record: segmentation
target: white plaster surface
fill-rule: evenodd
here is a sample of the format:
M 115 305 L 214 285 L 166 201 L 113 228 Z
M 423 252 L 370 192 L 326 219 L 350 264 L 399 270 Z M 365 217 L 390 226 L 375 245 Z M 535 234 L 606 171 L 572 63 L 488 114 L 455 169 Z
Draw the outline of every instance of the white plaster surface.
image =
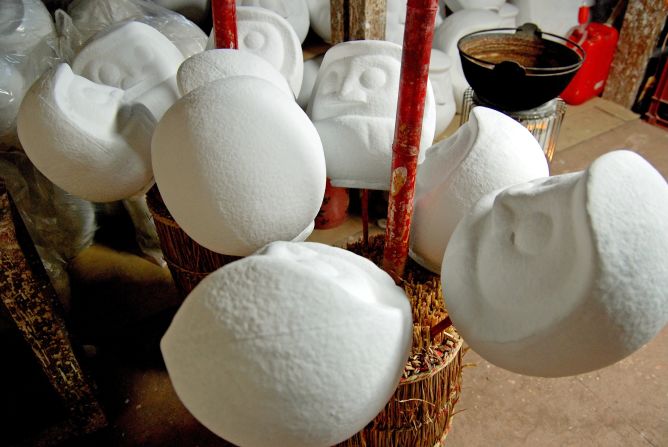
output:
M 469 119 L 454 135 L 435 144 L 427 154 L 425 161 L 418 168 L 411 232 L 410 255 L 423 266 L 435 272 L 440 272 L 444 253 L 449 240 L 459 221 L 482 196 L 500 188 L 549 175 L 547 162 L 539 144 L 526 128 L 508 116 L 489 108 L 475 107 L 471 112 Z
M 387 0 L 386 7 L 385 39 L 386 40 L 395 43 L 399 45 L 403 45 L 403 40 L 405 27 L 407 6 L 406 1 L 398 0 Z
M 16 137 L 16 119 L 20 104 L 26 91 L 34 81 L 47 69 L 55 57 L 55 53 L 50 46 L 56 38 L 54 24 L 46 7 L 39 0 L 5 0 L 0 5 L 0 143 L 14 144 Z
M 456 104 L 454 98 L 452 82 L 450 72 L 452 65 L 450 58 L 443 52 L 436 49 L 432 49 L 431 54 L 429 72 L 429 77 L 434 93 L 436 117 L 435 134 L 437 136 L 447 129 L 455 114 L 456 110 Z
M 243 75 L 259 77 L 270 82 L 285 93 L 289 99 L 293 99 L 293 93 L 285 78 L 271 64 L 261 57 L 246 50 L 224 49 L 205 50 L 189 58 L 180 65 L 177 74 L 177 82 L 180 94 L 184 95 L 197 88 L 207 83 L 224 78 Z
M 309 15 L 310 25 L 314 32 L 326 42 L 331 42 L 331 21 L 330 0 L 307 0 L 307 4 L 309 11 Z
M 449 311 L 456 327 L 473 349 L 492 363 L 518 373 L 542 376 L 562 376 L 582 373 L 607 366 L 627 356 L 652 339 L 668 323 L 668 274 L 668 233 L 661 231 L 668 217 L 668 186 L 662 176 L 640 156 L 628 151 L 614 151 L 600 157 L 585 171 L 536 180 L 485 195 L 458 226 L 445 253 L 442 275 Z
M 246 50 L 256 54 L 271 63 L 287 80 L 295 97 L 299 94 L 303 76 L 303 55 L 299 39 L 289 23 L 282 17 L 276 13 L 266 8 L 247 6 L 238 6 L 237 11 L 237 25 L 239 49 Z M 213 49 L 213 31 L 208 45 Z
M 519 24 L 517 22 L 517 17 L 519 13 L 519 9 L 514 5 L 509 3 L 505 3 L 499 8 L 498 12 L 502 20 L 500 27 L 512 28 L 516 28 Z
M 152 27 L 143 23 L 131 21 L 111 27 L 91 41 L 76 55 L 71 68 L 77 74 L 85 77 L 93 82 L 118 88 L 124 90 L 124 101 L 140 103 L 147 107 L 158 121 L 179 96 L 176 80 L 176 74 L 179 66 L 184 60 L 182 53 L 173 45 L 169 39 Z
M 568 0 L 557 2 L 549 0 L 511 0 L 509 1 L 519 9 L 519 13 L 517 17 L 518 24 L 529 22 L 537 24 L 543 31 L 565 36 L 572 27 L 577 26 L 578 9 L 584 3 L 593 3 L 580 0 Z
M 308 108 L 308 112 L 318 131 L 322 140 L 327 161 L 327 174 L 333 186 L 389 190 L 391 163 L 400 75 L 401 49 L 399 45 L 387 41 L 361 40 L 340 43 L 329 49 L 326 53 L 319 71 Z M 436 115 L 432 87 L 428 83 L 420 146 L 419 162 L 423 161 L 425 152 L 430 146 L 434 136 Z
M 270 241 L 307 237 L 306 228 L 312 226 L 323 199 L 325 184 L 325 162 L 321 143 L 316 130 L 306 115 L 297 104 L 271 83 L 258 77 L 236 76 L 208 83 L 184 96 L 167 112 L 156 128 L 152 144 L 152 156 L 155 178 L 167 208 L 186 233 L 200 244 L 214 251 L 228 255 L 247 256 Z
M 505 0 L 445 0 L 445 3 L 451 11 L 456 12 L 463 9 L 477 9 L 492 10 L 497 11 L 501 9 L 505 3 Z
M 123 101 L 123 91 L 117 88 L 94 83 L 80 76 L 75 75 L 67 64 L 63 64 L 48 72 L 30 88 L 22 102 L 17 121 L 18 135 L 25 152 L 37 168 L 52 182 L 71 194 L 95 202 L 115 201 L 143 193 L 151 186 L 153 181 L 150 158 L 150 140 L 155 124 L 152 114 L 141 104 L 128 104 Z
M 324 55 L 321 55 L 304 61 L 304 70 L 303 79 L 300 92 L 297 98 L 297 103 L 305 110 L 306 110 L 312 94 L 315 83 Z
M 309 9 L 306 0 L 236 0 L 236 4 L 242 6 L 249 6 L 262 7 L 271 10 L 287 20 L 295 32 L 300 42 L 303 43 L 308 32 L 310 23 L 309 14 Z
M 187 298 L 161 341 L 161 348 L 170 377 L 178 396 L 193 415 L 213 432 L 235 444 L 245 446 L 326 447 L 343 441 L 364 427 L 384 406 L 396 388 L 409 352 L 412 338 L 412 322 L 410 306 L 404 293 L 385 272 L 366 259 L 345 250 L 321 244 L 276 242 L 269 245 L 254 255 L 225 266 L 204 279 Z

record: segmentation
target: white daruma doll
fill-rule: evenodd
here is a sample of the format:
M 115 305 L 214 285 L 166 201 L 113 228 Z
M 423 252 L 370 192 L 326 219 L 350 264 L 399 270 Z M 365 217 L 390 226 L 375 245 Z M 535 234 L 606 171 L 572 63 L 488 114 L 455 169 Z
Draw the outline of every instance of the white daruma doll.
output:
M 326 158 L 327 174 L 334 186 L 388 190 L 390 185 L 390 168 L 396 116 L 401 56 L 401 46 L 385 41 L 360 40 L 340 43 L 329 49 L 326 53 L 319 71 L 308 108 L 308 113 L 316 127 L 323 143 Z M 435 130 L 435 109 L 432 88 L 428 85 L 420 147 L 420 161 L 424 160 L 424 152 L 431 145 Z
M 449 311 L 456 327 L 474 350 L 492 363 L 518 373 L 541 376 L 562 376 L 582 373 L 604 367 L 624 358 L 652 339 L 668 323 L 668 233 L 663 230 L 668 218 L 668 186 L 661 174 L 637 154 L 627 151 L 616 151 L 600 156 L 586 171 L 539 179 L 484 196 L 456 228 L 445 253 L 442 273 Z

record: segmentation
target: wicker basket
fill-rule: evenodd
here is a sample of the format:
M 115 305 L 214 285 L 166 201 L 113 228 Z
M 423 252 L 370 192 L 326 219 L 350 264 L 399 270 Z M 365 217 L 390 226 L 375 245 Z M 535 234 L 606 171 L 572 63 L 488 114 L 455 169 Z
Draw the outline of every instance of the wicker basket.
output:
M 432 339 L 429 328 L 447 316 L 443 303 L 439 277 L 423 269 L 413 262 L 409 262 L 403 286 L 411 302 L 414 320 L 412 353 L 405 367 L 404 374 L 397 389 L 384 409 L 360 432 L 337 446 L 354 447 L 434 447 L 443 445 L 452 422 L 455 407 L 461 393 L 463 345 L 461 337 L 451 328 Z M 382 258 L 384 240 L 383 236 L 372 237 L 368 247 L 359 242 L 350 245 L 348 249 L 379 264 Z
M 352 447 L 388 446 L 399 447 L 434 447 L 443 446 L 452 422 L 455 406 L 459 399 L 461 387 L 462 349 L 462 342 L 460 337 L 454 349 L 444 360 L 441 365 L 425 373 L 421 373 L 401 382 L 389 402 L 369 425 L 339 446 Z
M 405 367 L 404 374 L 397 389 L 383 410 L 362 430 L 338 446 L 343 447 L 434 447 L 444 445 L 461 391 L 463 346 L 462 338 L 451 328 L 432 339 L 429 328 L 446 317 L 440 283 L 440 277 L 409 261 L 403 286 L 411 302 L 414 320 L 412 353 Z M 167 211 L 156 187 L 147 193 L 147 202 L 155 221 L 164 256 L 177 286 L 185 297 L 207 274 L 220 267 L 239 258 L 215 253 L 198 244 L 185 234 Z M 368 246 L 359 242 L 349 245 L 349 250 L 380 264 L 384 245 L 384 237 L 379 235 L 372 238 Z
M 165 206 L 157 187 L 153 186 L 147 194 L 147 203 L 153 217 L 165 260 L 168 265 L 176 286 L 184 298 L 205 276 L 223 266 L 240 258 L 240 257 L 224 255 L 214 252 L 200 245 L 188 236 L 175 221 Z

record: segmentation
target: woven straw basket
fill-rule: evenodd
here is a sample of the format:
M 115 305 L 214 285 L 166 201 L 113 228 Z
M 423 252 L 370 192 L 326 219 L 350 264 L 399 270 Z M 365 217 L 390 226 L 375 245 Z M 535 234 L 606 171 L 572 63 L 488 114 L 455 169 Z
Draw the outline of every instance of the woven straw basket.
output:
M 348 447 L 401 447 L 437 447 L 445 445 L 445 440 L 453 419 L 454 408 L 460 396 L 462 359 L 462 341 L 459 337 L 454 349 L 444 359 L 442 364 L 427 372 L 419 374 L 401 382 L 389 402 L 370 424 L 351 438 L 338 445 Z
M 147 194 L 147 203 L 153 217 L 163 253 L 177 288 L 184 298 L 205 276 L 222 266 L 241 258 L 234 256 L 228 256 L 211 251 L 200 245 L 188 236 L 175 221 L 165 206 L 157 187 L 153 186 Z
M 430 332 L 431 327 L 446 317 L 439 277 L 409 261 L 403 285 L 412 307 L 414 320 L 412 353 L 405 367 L 404 374 L 397 389 L 384 409 L 362 431 L 337 446 L 346 447 L 435 447 L 443 445 L 452 422 L 455 407 L 461 392 L 463 357 L 463 341 L 452 327 L 432 339 Z M 383 255 L 384 237 L 376 236 L 371 239 L 368 246 L 358 242 L 349 245 L 348 249 L 380 264 Z
M 337 446 L 346 447 L 437 447 L 443 445 L 452 421 L 455 406 L 461 393 L 463 345 L 462 338 L 451 328 L 432 339 L 429 329 L 447 316 L 443 303 L 439 277 L 409 261 L 403 285 L 412 307 L 414 320 L 412 353 L 405 367 L 404 374 L 397 389 L 383 410 L 362 431 Z M 198 244 L 185 234 L 166 209 L 157 188 L 153 187 L 147 195 L 147 201 L 155 222 L 164 255 L 176 285 L 184 297 L 208 274 L 220 267 L 239 258 L 215 253 Z M 380 264 L 384 245 L 384 237 L 378 236 L 372 238 L 368 246 L 359 242 L 349 245 L 349 250 Z

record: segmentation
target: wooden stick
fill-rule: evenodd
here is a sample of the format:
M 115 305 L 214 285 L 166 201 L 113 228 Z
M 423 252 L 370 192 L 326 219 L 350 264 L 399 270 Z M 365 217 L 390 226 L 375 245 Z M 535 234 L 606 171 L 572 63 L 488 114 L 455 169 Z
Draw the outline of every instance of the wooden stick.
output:
M 369 247 L 369 214 L 368 210 L 369 206 L 369 189 L 361 189 L 361 213 L 363 228 L 363 242 L 365 247 Z
M 631 108 L 640 88 L 648 61 L 664 26 L 668 12 L 668 2 L 662 1 L 641 0 L 628 2 L 616 50 L 602 97 L 615 102 L 627 108 Z
M 331 43 L 336 44 L 344 41 L 369 39 L 376 40 L 384 40 L 385 36 L 386 14 L 386 0 L 330 0 L 331 24 Z
M 409 231 L 413 208 L 414 188 L 423 118 L 435 17 L 438 6 L 438 0 L 409 0 L 407 6 L 406 26 L 404 36 L 399 93 L 393 150 L 392 169 L 383 268 L 395 278 L 403 275 L 408 254 Z
M 447 317 L 440 321 L 430 328 L 430 336 L 432 340 L 442 332 L 452 326 L 452 322 L 449 316 L 447 316 Z
M 221 48 L 238 49 L 236 14 L 236 7 L 235 0 L 212 0 L 211 3 L 213 20 L 215 35 L 215 44 L 216 48 Z
M 341 42 L 349 40 L 349 0 L 330 0 L 330 6 L 331 20 L 330 24 L 331 28 L 331 43 L 334 45 Z

